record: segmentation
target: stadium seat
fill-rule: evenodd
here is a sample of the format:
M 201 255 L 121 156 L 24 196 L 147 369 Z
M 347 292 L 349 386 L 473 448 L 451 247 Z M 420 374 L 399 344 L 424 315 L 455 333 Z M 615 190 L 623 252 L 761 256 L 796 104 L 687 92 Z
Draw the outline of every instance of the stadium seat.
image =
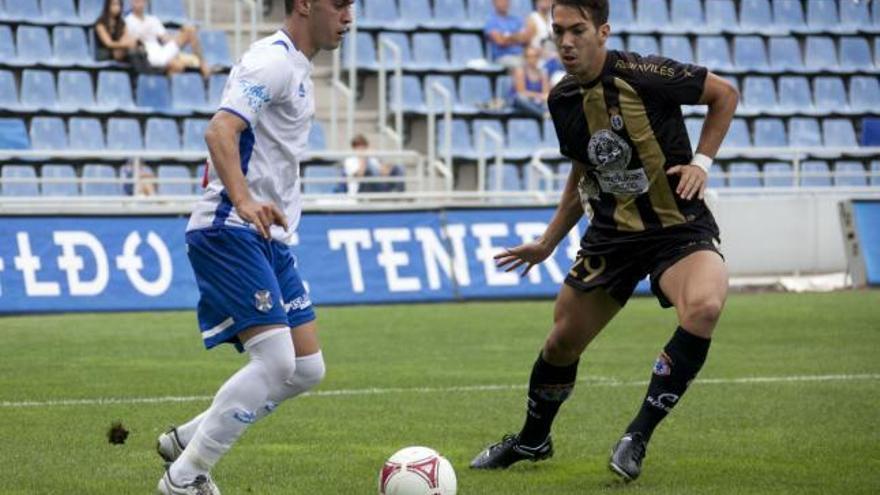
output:
M 63 150 L 68 149 L 68 141 L 64 121 L 58 117 L 36 117 L 31 120 L 30 137 L 32 148 L 36 150 Z
M 24 64 L 32 64 L 43 63 L 52 60 L 53 56 L 47 29 L 43 27 L 22 25 L 18 27 L 16 35 L 17 61 Z
M 0 149 L 26 149 L 30 148 L 30 142 L 26 128 L 23 120 L 18 118 L 0 118 Z
M 134 109 L 135 107 L 133 99 L 131 81 L 128 73 L 119 71 L 100 71 L 98 75 L 96 96 L 97 94 L 97 107 L 101 109 L 112 110 Z
M 756 109 L 762 111 L 771 111 L 777 108 L 777 99 L 775 86 L 772 78 L 763 76 L 748 76 L 744 78 L 743 102 L 744 106 L 750 109 Z
M 876 76 L 853 76 L 850 81 L 850 89 L 849 93 L 850 101 L 850 106 L 853 111 L 869 113 L 867 112 L 880 113 L 880 85 Z
M 734 39 L 734 60 L 737 68 L 752 71 L 760 71 L 767 70 L 769 67 L 765 45 L 762 37 L 758 36 L 736 36 Z
M 512 78 L 508 75 L 503 75 L 496 78 L 495 87 L 495 97 L 502 100 L 509 104 L 513 96 L 513 85 Z
M 761 187 L 761 181 L 758 166 L 753 162 L 734 162 L 729 164 L 728 169 L 729 173 L 728 180 L 729 187 Z
M 61 70 L 58 75 L 58 104 L 59 108 L 72 111 L 79 110 L 92 110 L 95 106 L 95 99 L 90 75 L 86 72 L 82 71 L 71 71 Z
M 0 107 L 7 109 L 15 109 L 20 106 L 18 96 L 15 80 L 13 73 L 7 70 L 0 70 Z
M 510 0 L 510 6 L 509 11 L 511 15 L 515 15 L 521 17 L 519 18 L 525 19 L 533 10 L 533 0 Z
M 669 27 L 669 13 L 667 9 L 667 1 L 659 2 L 655 0 L 636 0 L 636 23 L 638 28 L 654 31 Z
M 378 61 L 378 53 L 381 48 L 381 40 L 386 40 L 390 41 L 399 48 L 402 62 L 405 66 L 409 65 L 413 59 L 411 50 L 409 37 L 405 33 L 397 32 L 381 32 L 379 36 L 376 48 Z M 386 60 L 386 67 L 393 67 L 393 60 L 389 51 L 388 54 L 388 60 Z
M 77 17 L 76 11 L 73 0 L 41 0 L 42 21 L 50 23 L 63 22 L 69 22 L 73 20 Z
M 94 164 L 88 164 L 83 167 L 82 179 L 104 180 L 108 182 L 91 182 L 85 181 L 82 185 L 82 194 L 85 196 L 118 196 L 122 195 L 122 188 L 120 183 L 114 181 L 118 178 L 114 167 L 110 165 Z
M 532 118 L 511 118 L 507 124 L 507 144 L 505 156 L 512 159 L 525 159 L 531 157 L 538 145 L 542 141 L 541 130 L 538 121 Z
M 830 171 L 827 162 L 823 161 L 810 160 L 801 162 L 801 177 L 800 181 L 802 186 L 813 187 L 825 187 L 831 185 Z
M 370 33 L 362 31 L 358 31 L 356 37 L 355 59 L 357 67 L 375 69 L 378 65 L 378 60 L 375 41 Z M 350 48 L 350 43 L 344 41 L 342 46 L 341 61 L 343 65 L 348 63 Z
M 168 23 L 181 25 L 187 22 L 187 17 L 182 0 L 150 0 L 151 14 L 156 16 L 165 23 Z
M 214 74 L 209 78 L 208 89 L 208 108 L 215 111 L 220 105 L 223 91 L 228 78 L 228 74 Z
M 105 0 L 79 0 L 79 18 L 80 22 L 89 25 L 95 24 L 96 20 L 100 15 L 104 6 Z
M 363 14 L 358 21 L 361 27 L 369 29 L 374 28 L 406 30 L 410 30 L 415 27 L 412 23 L 403 19 L 400 14 L 395 0 L 370 0 L 364 4 Z
M 660 51 L 657 40 L 653 35 L 630 35 L 627 46 L 628 50 L 629 51 L 638 53 L 644 56 L 653 55 L 659 55 Z
M 482 31 L 489 16 L 494 10 L 492 3 L 492 0 L 467 0 L 468 12 L 468 25 L 463 27 L 477 28 Z
M 553 121 L 550 119 L 545 119 L 543 122 L 543 127 L 542 134 L 543 136 L 542 147 L 552 148 L 559 151 L 560 145 Z
M 89 50 L 84 30 L 79 27 L 54 27 L 53 34 L 54 58 L 60 63 L 66 65 L 72 65 L 76 64 L 85 65 L 91 64 L 94 60 Z
M 872 160 L 870 168 L 870 183 L 872 186 L 876 186 L 880 185 L 880 160 Z
M 171 98 L 168 78 L 163 75 L 151 75 L 141 74 L 138 78 L 137 82 L 136 97 L 136 102 L 139 107 L 145 107 L 155 111 L 167 110 L 171 109 Z
M 204 57 L 207 64 L 212 67 L 219 66 L 226 67 L 234 65 L 225 31 L 221 30 L 199 30 L 199 38 L 203 48 Z
M 5 25 L 0 25 L 0 60 L 9 61 L 13 61 L 16 57 L 16 52 L 14 43 L 12 37 L 12 32 L 9 26 Z
M 874 37 L 874 59 L 876 67 L 880 68 L 880 36 Z M 877 10 L 880 10 L 880 7 L 877 7 Z
M 822 123 L 824 143 L 826 147 L 858 147 L 855 132 L 851 119 L 824 119 Z
M 819 36 L 808 36 L 806 40 L 805 55 L 805 64 L 807 68 L 823 70 L 834 69 L 838 68 L 838 61 L 834 42 L 831 37 Z
M 754 145 L 757 147 L 784 147 L 788 146 L 788 142 L 786 134 L 785 126 L 782 120 L 777 118 L 760 118 L 755 120 L 754 125 Z
M 73 166 L 66 164 L 53 164 L 49 165 L 43 165 L 40 170 L 41 180 L 40 185 L 42 196 L 79 196 L 79 191 L 78 180 Z M 63 182 L 56 182 L 50 179 L 63 180 Z
M 837 9 L 837 1 L 821 0 L 808 0 L 807 5 L 807 23 L 810 28 L 818 30 L 830 29 L 838 27 L 839 21 Z
M 35 21 L 42 21 L 42 13 L 37 0 L 13 0 L 15 1 L 6 0 L 5 5 L 6 15 L 8 19 L 13 20 L 34 22 Z
M 489 191 L 520 191 L 524 189 L 519 173 L 518 166 L 508 163 L 503 163 L 500 174 L 501 186 L 500 190 L 496 187 L 496 183 L 498 175 L 497 165 L 493 163 L 487 166 L 486 171 L 486 189 Z
M 839 42 L 840 60 L 840 64 L 842 69 L 850 71 L 857 71 L 861 70 L 870 71 L 874 71 L 874 66 L 871 55 L 870 47 L 866 38 L 862 37 L 842 37 Z
M 689 39 L 684 36 L 672 35 L 662 36 L 661 43 L 661 54 L 666 57 L 685 63 L 693 63 L 694 59 L 692 47 Z
M 406 2 L 399 2 L 400 6 L 405 8 L 404 18 L 415 26 L 428 26 L 432 23 L 433 17 L 432 9 L 429 0 L 406 0 Z
M 773 19 L 776 26 L 781 28 L 796 29 L 804 28 L 805 24 L 802 2 L 801 0 L 773 0 Z
M 779 90 L 778 92 L 780 109 L 791 112 L 813 112 L 813 100 L 808 78 L 800 76 L 782 76 L 779 81 Z
M 743 148 L 751 146 L 750 134 L 745 119 L 739 118 L 734 118 L 731 123 L 728 133 L 724 141 L 723 146 L 731 148 Z
M 773 27 L 773 19 L 771 15 L 771 10 L 769 0 L 741 0 L 740 5 L 740 13 L 739 22 L 740 28 L 748 30 L 765 30 Z
M 463 106 L 472 107 L 477 110 L 483 107 L 493 99 L 493 95 L 491 83 L 489 77 L 481 75 L 464 75 L 459 78 L 459 90 L 460 102 Z
M 449 68 L 448 58 L 444 44 L 443 38 L 439 33 L 427 32 L 420 32 L 414 34 L 412 38 L 412 61 L 410 67 L 414 66 L 426 68 L 433 70 L 443 70 Z
M 4 181 L 2 185 L 2 195 L 7 196 L 39 196 L 39 188 L 35 168 L 29 165 L 4 165 L 0 171 L 0 176 Z M 8 179 L 30 179 L 33 181 L 25 182 L 4 182 Z
M 483 41 L 477 34 L 453 33 L 450 38 L 450 55 L 451 65 L 457 67 L 466 67 L 474 61 L 485 60 L 485 56 L 483 52 Z
M 470 132 L 467 122 L 462 119 L 453 119 L 451 127 L 451 144 L 453 156 L 465 156 L 473 153 L 473 146 Z M 444 136 L 446 125 L 445 120 L 438 120 L 437 127 L 437 154 L 441 156 L 444 152 Z
M 414 75 L 403 75 L 401 82 L 401 110 L 405 112 L 426 112 L 425 97 L 422 91 L 422 85 L 418 77 Z M 391 76 L 388 80 L 388 102 L 392 111 L 396 111 L 396 97 L 397 93 L 396 76 Z
M 146 150 L 161 151 L 180 151 L 180 134 L 176 122 L 171 119 L 166 118 L 150 117 L 146 123 L 144 143 Z
M 319 121 L 314 120 L 310 128 L 310 132 L 308 138 L 308 149 L 311 151 L 325 151 L 327 148 L 326 136 L 323 127 Z
M 610 0 L 609 11 L 609 21 L 612 26 L 630 26 L 635 24 L 635 15 L 633 7 L 632 0 Z
M 451 100 L 454 106 L 459 101 L 454 78 L 448 75 L 442 75 L 432 74 L 425 77 L 424 86 L 424 93 L 427 101 L 428 94 L 431 86 L 435 83 L 438 83 L 446 89 L 450 94 Z M 437 111 L 443 111 L 443 100 L 437 95 L 434 100 L 435 105 L 434 108 Z
M 107 149 L 115 151 L 126 150 L 141 150 L 143 147 L 142 135 L 140 125 L 137 120 L 129 118 L 117 118 L 113 117 L 108 120 L 107 129 Z
M 846 28 L 855 28 L 870 27 L 871 21 L 871 14 L 868 6 L 870 2 L 858 1 L 859 2 L 842 0 L 839 2 L 840 12 L 840 26 Z
M 697 28 L 705 24 L 702 1 L 700 0 L 672 0 L 671 5 L 671 23 L 676 29 L 691 30 Z
M 191 181 L 192 177 L 188 167 L 183 165 L 169 165 L 166 164 L 157 166 L 157 177 L 159 180 L 157 190 L 158 195 L 185 196 L 193 194 L 193 183 L 174 182 L 172 183 L 163 182 L 169 180 L 187 180 Z
M 770 66 L 777 70 L 792 70 L 796 71 L 804 69 L 804 64 L 802 55 L 800 45 L 797 39 L 793 37 L 771 37 L 769 41 L 770 62 Z
M 557 176 L 557 180 L 553 190 L 560 191 L 564 188 L 567 181 L 571 171 L 572 166 L 571 162 L 564 162 L 560 163 L 556 171 Z
M 699 64 L 709 67 L 712 70 L 722 70 L 732 68 L 730 53 L 727 42 L 723 36 L 699 36 L 697 39 L 697 60 Z
M 616 35 L 611 35 L 606 42 L 606 47 L 608 50 L 612 50 L 625 51 L 625 44 L 623 40 L 622 36 Z
M 73 117 L 68 121 L 70 147 L 79 150 L 105 150 L 104 134 L 100 123 L 98 119 L 86 117 Z
M 315 183 L 303 182 L 303 192 L 307 194 L 331 194 L 336 191 L 338 182 L 342 182 L 343 178 L 336 165 L 329 165 L 309 164 L 304 169 L 304 178 L 308 180 L 311 179 L 338 179 L 337 183 L 331 182 L 319 182 Z
M 818 121 L 814 118 L 795 117 L 789 120 L 789 142 L 791 147 L 818 147 L 822 146 L 822 137 Z
M 200 75 L 193 73 L 182 73 L 171 76 L 171 96 L 172 106 L 176 109 L 190 111 L 206 111 L 207 109 L 204 81 Z
M 24 106 L 47 110 L 57 109 L 57 101 L 55 81 L 51 71 L 27 69 L 22 72 L 21 93 L 21 102 Z
M 855 187 L 868 185 L 865 169 L 862 163 L 855 161 L 836 161 L 834 167 L 834 184 L 837 186 L 842 186 L 846 187 L 855 186 Z
M 880 146 L 880 119 L 876 118 L 866 118 L 862 120 L 862 128 L 861 145 L 875 147 Z
M 189 118 L 184 120 L 183 125 L 183 142 L 182 147 L 183 151 L 195 151 L 204 152 L 208 150 L 204 139 L 205 132 L 210 121 L 206 119 L 199 119 Z
M 847 94 L 843 81 L 840 77 L 834 77 L 822 76 L 814 79 L 814 85 L 815 105 L 817 110 L 821 112 L 843 112 L 848 110 Z
M 703 118 L 688 118 L 684 120 L 688 136 L 691 146 L 691 148 L 695 150 L 699 141 L 700 135 L 702 130 L 703 122 L 704 122 Z
M 735 28 L 738 24 L 738 18 L 736 12 L 736 8 L 733 0 L 714 0 L 705 2 L 706 25 L 714 30 L 719 30 Z
M 764 187 L 793 187 L 795 184 L 792 167 L 790 163 L 780 162 L 769 162 L 764 164 L 763 169 Z
M 717 163 L 713 163 L 710 167 L 709 173 L 709 177 L 707 187 L 712 189 L 719 188 L 723 188 L 727 187 L 726 178 L 726 174 L 722 167 Z
M 498 134 L 502 139 L 502 152 L 507 145 L 506 134 L 503 128 L 501 121 L 496 119 L 484 119 L 482 118 L 473 120 L 472 129 L 472 137 L 475 154 L 479 152 L 478 146 L 479 146 L 481 130 L 486 127 Z M 491 158 L 495 156 L 495 142 L 491 139 L 485 136 L 484 147 L 484 153 L 487 158 Z M 478 153 L 473 156 L 478 159 Z
M 434 9 L 432 19 L 425 23 L 425 25 L 435 29 L 448 29 L 466 25 L 468 21 L 464 0 L 434 0 Z

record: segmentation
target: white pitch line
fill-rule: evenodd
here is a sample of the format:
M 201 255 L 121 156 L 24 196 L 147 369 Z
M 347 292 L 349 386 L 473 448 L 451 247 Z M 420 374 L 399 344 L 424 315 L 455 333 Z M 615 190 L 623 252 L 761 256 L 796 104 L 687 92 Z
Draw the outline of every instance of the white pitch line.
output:
M 77 399 L 64 399 L 41 401 L 0 401 L 0 408 L 21 408 L 44 407 L 111 405 L 205 402 L 212 400 L 212 396 L 166 396 L 160 397 L 109 398 Z M 413 393 L 444 393 L 525 390 L 526 384 L 496 384 L 444 387 L 420 387 L 406 388 L 402 387 L 322 390 L 305 394 L 303 396 L 324 397 L 377 395 Z M 698 379 L 694 384 L 703 385 L 752 384 L 875 380 L 880 380 L 880 372 L 869 374 L 848 374 L 804 375 Z M 633 381 L 625 381 L 604 377 L 589 377 L 578 381 L 588 386 L 616 387 L 645 386 L 649 382 L 645 380 Z

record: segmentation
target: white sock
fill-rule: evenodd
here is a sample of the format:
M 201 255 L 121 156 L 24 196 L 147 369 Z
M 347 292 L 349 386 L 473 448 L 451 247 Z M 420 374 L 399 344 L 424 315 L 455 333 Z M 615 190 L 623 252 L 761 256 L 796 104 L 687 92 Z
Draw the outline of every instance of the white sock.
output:
M 218 391 L 209 409 L 203 413 L 198 427 L 181 455 L 170 467 L 170 475 L 175 484 L 182 486 L 189 484 L 199 475 L 207 474 L 220 458 L 224 455 L 250 424 L 258 419 L 257 412 L 265 406 L 270 394 L 293 376 L 295 372 L 295 354 L 289 329 L 281 327 L 264 332 L 247 341 L 244 347 L 250 358 L 249 362 L 224 383 Z

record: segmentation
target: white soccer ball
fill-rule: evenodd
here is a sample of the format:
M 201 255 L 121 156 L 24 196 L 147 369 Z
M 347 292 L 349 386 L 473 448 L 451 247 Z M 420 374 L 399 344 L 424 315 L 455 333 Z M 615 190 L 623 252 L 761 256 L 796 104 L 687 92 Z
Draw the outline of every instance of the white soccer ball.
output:
M 379 475 L 378 483 L 380 495 L 455 495 L 457 490 L 457 479 L 453 468 L 450 462 L 433 449 L 419 446 L 412 446 L 400 450 L 393 454 L 385 463 Z

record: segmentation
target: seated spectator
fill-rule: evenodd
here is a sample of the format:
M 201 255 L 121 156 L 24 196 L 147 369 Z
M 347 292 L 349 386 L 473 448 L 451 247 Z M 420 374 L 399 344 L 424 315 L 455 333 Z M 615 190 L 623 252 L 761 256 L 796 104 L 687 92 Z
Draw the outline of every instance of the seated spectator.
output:
M 552 0 L 536 0 L 533 2 L 535 9 L 526 19 L 525 26 L 522 35 L 523 41 L 527 42 L 529 46 L 543 50 L 546 56 L 550 56 L 554 55 L 555 49 L 552 38 L 552 21 L 551 14 Z
M 402 168 L 397 165 L 384 164 L 374 157 L 360 155 L 347 158 L 344 162 L 344 172 L 347 179 L 347 193 L 352 196 L 360 192 L 382 192 L 403 191 L 405 185 L 401 182 L 367 182 L 361 183 L 360 179 L 366 177 L 400 177 L 404 175 Z M 352 139 L 351 144 L 353 150 L 362 152 L 369 149 L 369 143 L 365 136 L 358 134 Z
M 95 31 L 99 44 L 96 49 L 97 60 L 103 61 L 112 60 L 119 62 L 128 62 L 130 53 L 137 45 L 136 40 L 127 33 L 126 26 L 122 16 L 122 0 L 106 0 L 102 12 L 95 25 Z
M 124 180 L 123 189 L 126 195 L 145 196 L 152 196 L 156 195 L 156 177 L 151 168 L 141 162 L 138 167 L 135 159 L 123 166 L 121 170 L 121 175 Z M 137 179 L 135 179 L 135 170 L 138 169 Z
M 541 66 L 540 50 L 531 46 L 526 49 L 524 63 L 513 71 L 513 87 L 515 92 L 513 103 L 515 109 L 539 118 L 545 118 L 548 112 L 547 101 L 550 90 L 550 83 L 548 75 Z
M 188 25 L 173 35 L 169 33 L 157 17 L 145 13 L 147 0 L 132 0 L 132 11 L 125 18 L 126 27 L 131 36 L 144 46 L 148 62 L 154 68 L 163 70 L 169 75 L 183 71 L 187 68 L 193 68 L 198 67 L 204 78 L 210 77 L 211 70 L 204 61 L 196 27 Z M 195 55 L 180 51 L 187 45 L 191 46 Z
M 523 33 L 523 21 L 517 16 L 509 15 L 509 0 L 493 0 L 495 10 L 488 19 L 484 29 L 484 35 L 488 42 L 491 61 L 511 69 L 521 65 L 523 49 L 527 42 Z

